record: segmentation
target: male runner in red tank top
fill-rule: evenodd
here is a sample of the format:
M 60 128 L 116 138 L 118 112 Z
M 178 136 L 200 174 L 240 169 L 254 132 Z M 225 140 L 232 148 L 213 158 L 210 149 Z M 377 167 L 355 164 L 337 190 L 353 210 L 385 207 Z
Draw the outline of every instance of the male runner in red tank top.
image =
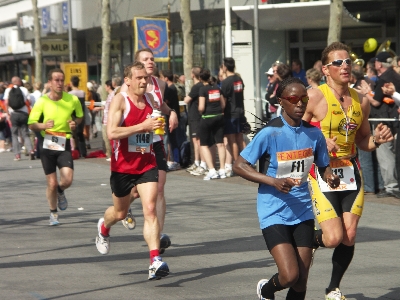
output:
M 104 214 L 104 218 L 100 218 L 98 224 L 98 235 L 96 239 L 96 247 L 101 254 L 107 254 L 110 249 L 109 233 L 112 225 L 125 218 L 130 205 L 132 188 L 136 187 L 141 196 L 141 200 L 143 208 L 144 222 L 143 234 L 150 251 L 149 279 L 157 279 L 169 275 L 169 269 L 166 263 L 160 258 L 160 228 L 156 213 L 158 172 L 153 146 L 153 131 L 163 125 L 162 121 L 151 117 L 153 110 L 150 104 L 151 102 L 145 94 L 148 77 L 143 64 L 139 62 L 135 62 L 124 69 L 124 81 L 128 88 L 126 92 L 121 92 L 114 97 L 110 105 L 107 126 L 107 136 L 112 141 L 111 174 L 110 183 L 112 191 L 113 206 L 109 207 Z

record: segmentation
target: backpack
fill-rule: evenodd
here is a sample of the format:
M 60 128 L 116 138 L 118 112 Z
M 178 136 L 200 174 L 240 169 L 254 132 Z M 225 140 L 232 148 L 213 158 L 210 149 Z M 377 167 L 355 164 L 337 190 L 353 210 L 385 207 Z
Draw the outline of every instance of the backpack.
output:
M 8 105 L 14 110 L 16 110 L 20 109 L 26 105 L 25 102 L 24 96 L 20 88 L 15 86 L 13 87 L 12 87 L 9 93 L 8 101 Z
M 191 157 L 191 146 L 189 141 L 186 141 L 182 143 L 180 149 L 180 163 L 183 168 L 184 168 L 190 165 Z

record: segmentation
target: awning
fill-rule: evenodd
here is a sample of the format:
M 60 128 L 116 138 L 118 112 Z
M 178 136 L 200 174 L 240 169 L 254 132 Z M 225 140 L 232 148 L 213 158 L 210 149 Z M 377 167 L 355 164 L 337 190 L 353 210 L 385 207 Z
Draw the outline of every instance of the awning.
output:
M 266 4 L 258 6 L 259 16 L 259 28 L 265 30 L 281 30 L 304 29 L 320 29 L 329 27 L 330 1 L 319 1 L 303 2 L 276 4 Z M 232 8 L 233 12 L 246 22 L 254 27 L 254 5 L 248 5 L 246 6 L 233 6 Z M 343 16 L 342 27 L 376 26 L 376 24 L 363 22 L 358 20 L 345 9 L 343 9 Z

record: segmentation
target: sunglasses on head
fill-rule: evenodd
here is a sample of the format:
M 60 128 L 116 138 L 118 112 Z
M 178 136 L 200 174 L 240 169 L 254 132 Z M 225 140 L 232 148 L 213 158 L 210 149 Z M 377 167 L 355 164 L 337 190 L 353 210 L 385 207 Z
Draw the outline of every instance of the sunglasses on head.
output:
M 284 97 L 280 97 L 280 99 L 284 99 L 288 101 L 293 104 L 297 104 L 300 101 L 302 101 L 302 103 L 307 103 L 309 101 L 309 97 L 306 95 L 300 97 L 296 96 L 292 95 L 294 96 Z
M 350 65 L 351 63 L 351 59 L 349 58 L 342 60 L 341 59 L 337 60 L 335 60 L 325 65 L 325 66 L 329 66 L 331 65 L 336 67 L 340 67 L 344 64 L 342 63 L 346 63 L 346 65 Z

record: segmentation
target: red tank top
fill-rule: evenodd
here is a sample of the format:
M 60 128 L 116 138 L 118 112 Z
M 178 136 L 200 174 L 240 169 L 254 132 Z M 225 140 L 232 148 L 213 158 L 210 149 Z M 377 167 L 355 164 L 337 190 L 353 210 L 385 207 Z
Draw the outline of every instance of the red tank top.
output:
M 111 171 L 128 174 L 142 174 L 151 169 L 156 167 L 156 161 L 152 146 L 152 133 L 138 133 L 126 138 L 112 141 Z M 143 99 L 146 105 L 144 109 L 137 108 L 129 98 L 126 93 L 121 92 L 125 100 L 125 109 L 120 124 L 121 127 L 127 127 L 139 124 L 149 118 L 153 110 L 148 101 L 147 97 L 143 94 Z M 142 150 L 146 149 L 142 154 Z

